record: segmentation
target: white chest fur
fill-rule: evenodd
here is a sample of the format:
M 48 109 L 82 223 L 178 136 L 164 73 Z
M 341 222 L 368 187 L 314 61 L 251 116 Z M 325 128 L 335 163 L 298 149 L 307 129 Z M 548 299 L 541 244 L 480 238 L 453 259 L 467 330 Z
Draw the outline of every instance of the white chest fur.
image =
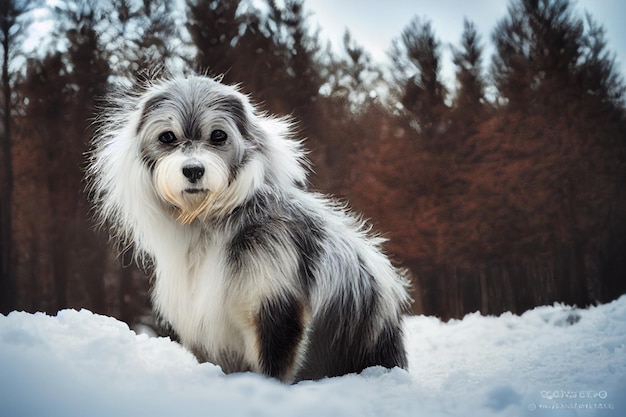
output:
M 168 251 L 161 256 L 156 253 L 156 279 L 153 296 L 157 308 L 166 320 L 170 322 L 180 337 L 183 345 L 195 350 L 199 350 L 209 357 L 213 357 L 224 351 L 236 351 L 241 348 L 243 342 L 242 335 L 237 332 L 238 326 L 232 321 L 235 316 L 234 304 L 226 274 L 224 260 L 223 237 L 217 236 L 208 239 L 199 232 L 192 231 L 178 236 L 175 242 L 163 243 L 161 250 Z

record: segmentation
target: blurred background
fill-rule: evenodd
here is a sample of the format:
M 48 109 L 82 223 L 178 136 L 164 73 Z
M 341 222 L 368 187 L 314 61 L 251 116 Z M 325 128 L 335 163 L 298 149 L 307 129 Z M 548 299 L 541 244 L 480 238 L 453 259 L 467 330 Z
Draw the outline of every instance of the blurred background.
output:
M 55 312 L 64 308 L 85 308 L 133 323 L 150 313 L 150 273 L 133 266 L 131 248 L 121 255 L 108 241 L 107 230 L 96 231 L 84 189 L 83 170 L 98 100 L 111 84 L 145 76 L 145 69 L 164 66 L 175 72 L 209 71 L 213 75 L 223 74 L 225 83 L 238 83 L 268 112 L 295 116 L 313 161 L 312 188 L 348 200 L 353 208 L 372 220 L 376 230 L 389 239 L 386 249 L 394 261 L 410 271 L 415 313 L 456 319 L 476 310 L 484 314 L 520 313 L 532 307 L 560 301 L 581 307 L 614 299 L 626 291 L 626 122 L 624 81 L 602 23 L 567 0 L 510 0 L 487 32 L 481 34 L 472 20 L 458 21 L 459 38 L 452 44 L 441 41 L 430 18 L 412 10 L 416 17 L 399 27 L 384 56 L 376 58 L 346 30 L 341 42 L 329 43 L 322 24 L 306 1 L 240 0 L 106 0 L 42 1 L 0 0 L 0 32 L 2 68 L 0 107 L 0 313 L 16 310 Z M 442 67 L 452 68 L 444 83 Z M 350 19 L 359 19 L 357 4 Z

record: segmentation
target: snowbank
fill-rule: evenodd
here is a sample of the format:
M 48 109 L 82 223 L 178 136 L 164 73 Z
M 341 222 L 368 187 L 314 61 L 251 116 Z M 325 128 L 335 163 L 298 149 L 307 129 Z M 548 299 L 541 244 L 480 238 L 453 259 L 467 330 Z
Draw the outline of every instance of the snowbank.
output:
M 0 416 L 7 416 L 253 416 L 626 416 L 626 295 L 615 302 L 586 310 L 576 310 L 560 305 L 538 308 L 519 316 L 484 317 L 473 313 L 462 320 L 445 323 L 430 317 L 412 317 L 405 320 L 410 370 L 371 368 L 360 374 L 289 386 L 252 374 L 225 375 L 213 364 L 198 364 L 193 356 L 177 344 L 167 339 L 136 335 L 124 323 L 86 311 L 63 310 L 56 317 L 15 312 L 0 318 Z

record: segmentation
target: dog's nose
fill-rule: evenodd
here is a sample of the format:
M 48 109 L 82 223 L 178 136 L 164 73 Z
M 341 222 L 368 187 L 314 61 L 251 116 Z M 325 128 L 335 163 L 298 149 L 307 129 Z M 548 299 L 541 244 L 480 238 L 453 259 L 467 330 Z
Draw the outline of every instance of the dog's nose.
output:
M 195 165 L 187 165 L 182 168 L 183 175 L 187 178 L 189 182 L 194 183 L 201 179 L 204 174 L 205 170 L 203 166 L 194 164 Z

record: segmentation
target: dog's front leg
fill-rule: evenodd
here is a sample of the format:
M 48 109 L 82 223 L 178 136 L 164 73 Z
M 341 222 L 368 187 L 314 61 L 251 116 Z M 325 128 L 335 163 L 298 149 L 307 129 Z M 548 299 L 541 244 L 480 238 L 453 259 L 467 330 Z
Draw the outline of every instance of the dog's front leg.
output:
M 292 294 L 286 293 L 266 299 L 260 303 L 255 319 L 255 326 L 260 372 L 288 383 L 293 382 L 301 364 L 301 359 L 305 352 L 307 340 L 307 332 L 309 317 L 309 310 L 304 302 Z

